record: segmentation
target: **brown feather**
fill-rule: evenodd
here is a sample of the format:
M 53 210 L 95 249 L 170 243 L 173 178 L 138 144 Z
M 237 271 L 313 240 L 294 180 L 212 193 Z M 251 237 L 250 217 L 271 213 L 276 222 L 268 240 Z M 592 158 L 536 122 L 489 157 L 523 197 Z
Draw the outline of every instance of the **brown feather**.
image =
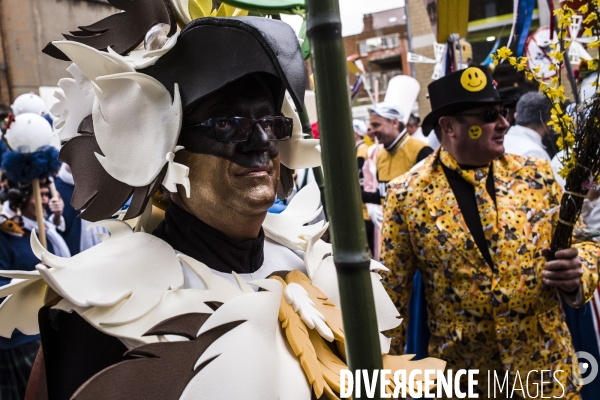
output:
M 333 400 L 340 400 L 336 393 L 340 394 L 340 369 L 348 369 L 346 364 L 334 354 L 316 330 L 309 329 L 309 337 L 315 349 L 321 368 L 322 373 L 326 383 L 326 390 L 324 391 L 328 399 Z
M 179 399 L 185 388 L 193 377 L 218 356 L 194 369 L 194 365 L 207 348 L 216 340 L 245 321 L 235 321 L 214 328 L 188 341 L 155 343 L 142 346 L 129 351 L 127 355 L 137 356 L 138 358 L 121 362 L 103 370 L 91 378 L 72 396 L 72 400 L 95 400 L 100 399 L 123 400 L 174 400 Z M 177 334 L 177 333 L 198 331 L 207 318 L 206 314 L 195 313 L 181 315 L 162 322 L 151 330 Z
M 69 34 L 62 34 L 68 40 L 78 42 L 103 51 L 110 47 L 120 55 L 125 55 L 136 48 L 143 41 L 148 30 L 153 26 L 160 23 L 170 25 L 169 37 L 176 32 L 177 26 L 175 16 L 167 0 L 107 0 L 112 6 L 123 11 L 116 14 L 111 15 L 89 26 L 79 26 L 80 31 L 74 31 Z M 51 42 L 42 51 L 52 57 L 64 60 L 68 60 L 65 54 L 56 48 Z
M 76 210 L 86 209 L 79 217 L 93 222 L 109 218 L 124 205 L 133 192 L 133 187 L 116 180 L 106 172 L 96 157 L 94 153 L 103 155 L 97 142 L 93 135 L 82 135 L 69 140 L 61 149 L 59 160 L 71 165 L 75 186 L 71 204 Z

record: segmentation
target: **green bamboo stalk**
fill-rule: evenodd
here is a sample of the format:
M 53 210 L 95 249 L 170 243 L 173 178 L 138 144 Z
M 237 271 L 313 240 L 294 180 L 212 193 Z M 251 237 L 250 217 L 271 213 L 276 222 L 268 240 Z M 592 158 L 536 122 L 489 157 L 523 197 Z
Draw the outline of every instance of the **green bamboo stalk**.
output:
M 317 107 L 323 159 L 324 178 L 326 182 L 325 194 L 331 226 L 330 230 L 333 247 L 334 260 L 337 270 L 349 368 L 352 372 L 358 369 L 371 371 L 383 368 L 369 268 L 370 260 L 368 254 L 365 228 L 361 212 L 361 200 L 356 162 L 345 51 L 341 36 L 341 25 L 338 0 L 307 0 L 307 35 L 311 42 L 311 50 L 317 95 Z M 378 385 L 376 393 L 378 399 L 380 393 Z

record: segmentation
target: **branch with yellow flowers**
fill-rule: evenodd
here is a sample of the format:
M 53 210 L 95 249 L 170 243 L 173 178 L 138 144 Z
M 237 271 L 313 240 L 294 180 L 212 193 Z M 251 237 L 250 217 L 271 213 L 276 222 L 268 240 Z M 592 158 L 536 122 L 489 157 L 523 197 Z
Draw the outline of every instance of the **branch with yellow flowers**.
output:
M 564 193 L 562 197 L 558 223 L 554 230 L 551 247 L 552 253 L 570 247 L 574 226 L 580 215 L 584 199 L 590 189 L 597 189 L 600 176 L 600 95 L 597 88 L 593 96 L 576 107 L 566 108 L 567 100 L 560 73 L 567 57 L 565 53 L 575 38 L 568 37 L 567 32 L 576 13 L 587 14 L 583 22 L 587 27 L 584 31 L 584 36 L 598 35 L 600 31 L 600 0 L 587 0 L 585 4 L 576 10 L 572 9 L 566 1 L 561 8 L 554 11 L 557 21 L 557 42 L 550 44 L 551 51 L 547 55 L 553 62 L 548 68 L 558 73 L 548 81 L 543 79 L 539 65 L 532 68 L 527 57 L 514 57 L 511 50 L 505 47 L 499 49 L 492 57 L 496 66 L 500 62 L 509 62 L 517 71 L 523 71 L 527 79 L 536 81 L 551 104 L 551 118 L 547 125 L 559 135 L 557 143 L 560 150 L 564 150 L 564 156 L 561 160 L 563 167 L 558 174 L 566 180 Z M 587 45 L 593 48 L 600 48 L 600 39 L 596 38 Z M 587 66 L 591 69 L 598 69 L 598 60 L 589 60 Z M 599 73 L 594 84 L 598 89 Z

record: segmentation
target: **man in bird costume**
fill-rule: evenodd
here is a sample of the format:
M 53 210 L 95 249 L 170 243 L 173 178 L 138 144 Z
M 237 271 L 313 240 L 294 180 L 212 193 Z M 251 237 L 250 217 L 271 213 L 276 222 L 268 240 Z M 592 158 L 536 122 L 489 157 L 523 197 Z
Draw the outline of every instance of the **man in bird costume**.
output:
M 84 210 L 80 216 L 110 231 L 100 244 L 69 259 L 58 257 L 40 246 L 34 235 L 31 248 L 41 261 L 32 274 L 11 273 L 12 284 L 0 290 L 0 297 L 10 295 L 0 309 L 1 335 L 16 329 L 27 334 L 41 332 L 43 351 L 36 362 L 29 394 L 31 398 L 70 399 L 223 399 L 228 398 L 277 399 L 337 398 L 340 392 L 340 370 L 347 367 L 336 275 L 330 245 L 319 239 L 328 226 L 323 221 L 307 226 L 321 212 L 316 184 L 305 187 L 280 215 L 266 214 L 277 194 L 283 199 L 292 189 L 292 169 L 319 166 L 318 141 L 303 139 L 296 110 L 302 109 L 306 74 L 298 40 L 291 27 L 278 20 L 244 16 L 246 11 L 215 2 L 144 0 L 112 2 L 124 11 L 46 46 L 46 54 L 73 62 L 67 69 L 73 78 L 60 80 L 59 102 L 53 109 L 63 145 L 60 158 L 70 166 L 74 177 L 73 208 Z M 379 332 L 398 326 L 398 315 L 375 272 L 371 273 Z M 388 369 L 443 368 L 443 361 L 409 362 L 410 357 L 383 357 Z M 159 188 L 169 201 L 157 229 L 156 209 L 153 197 Z M 387 354 L 390 341 L 381 335 L 381 354 Z M 21 304 L 19 314 L 6 306 Z M 374 261 L 372 271 L 382 267 Z

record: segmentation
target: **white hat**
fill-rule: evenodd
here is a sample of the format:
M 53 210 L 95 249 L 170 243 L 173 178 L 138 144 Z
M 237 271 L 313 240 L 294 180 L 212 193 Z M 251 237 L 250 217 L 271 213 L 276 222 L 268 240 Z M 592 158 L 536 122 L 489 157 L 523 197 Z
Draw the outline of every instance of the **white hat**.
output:
M 5 137 L 8 144 L 11 149 L 22 153 L 29 153 L 37 151 L 41 147 L 51 145 L 53 134 L 53 129 L 44 117 L 33 113 L 25 113 L 16 116 L 14 121 L 12 122 L 7 130 Z
M 365 123 L 361 120 L 357 119 L 353 119 L 353 126 L 354 132 L 358 134 L 359 136 L 364 137 L 367 131 L 367 127 Z
M 32 92 L 30 93 L 23 94 L 17 97 L 11 107 L 13 115 L 17 116 L 24 113 L 31 113 L 40 115 L 46 112 L 46 106 L 42 98 L 34 93 Z
M 382 102 L 372 107 L 367 108 L 370 114 L 375 114 L 382 117 L 390 120 L 395 119 L 402 122 L 404 118 L 404 114 L 401 109 L 399 105 L 389 102 Z

